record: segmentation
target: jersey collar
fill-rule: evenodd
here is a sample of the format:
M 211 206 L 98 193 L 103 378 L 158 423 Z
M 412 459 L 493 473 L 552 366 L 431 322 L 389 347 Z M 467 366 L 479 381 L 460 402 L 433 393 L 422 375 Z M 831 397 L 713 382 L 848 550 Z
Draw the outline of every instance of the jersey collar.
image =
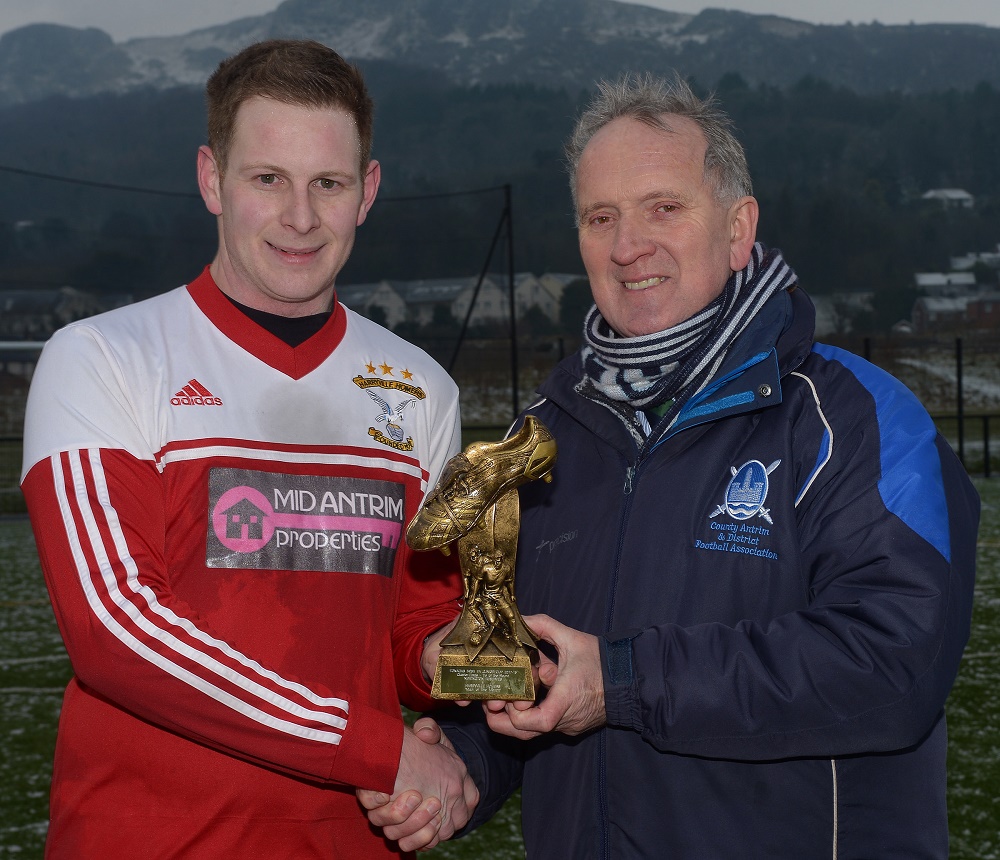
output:
M 296 347 L 290 346 L 246 316 L 226 298 L 215 282 L 207 266 L 186 288 L 197 305 L 219 331 L 236 344 L 276 370 L 297 380 L 314 370 L 329 357 L 342 340 L 346 330 L 346 312 L 335 298 L 333 311 L 324 326 L 314 335 Z

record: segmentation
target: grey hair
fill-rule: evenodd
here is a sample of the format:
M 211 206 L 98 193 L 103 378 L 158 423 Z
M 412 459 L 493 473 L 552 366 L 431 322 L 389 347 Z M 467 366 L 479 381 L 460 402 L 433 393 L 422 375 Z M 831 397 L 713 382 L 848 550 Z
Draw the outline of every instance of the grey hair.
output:
M 575 209 L 577 204 L 577 173 L 580 159 L 586 146 L 601 128 L 618 118 L 631 118 L 664 132 L 672 132 L 669 122 L 670 115 L 684 117 L 696 123 L 703 133 L 707 143 L 704 165 L 705 174 L 713 181 L 716 200 L 727 205 L 744 196 L 752 196 L 752 183 L 743 148 L 732 132 L 732 120 L 718 105 L 714 96 L 700 99 L 679 74 L 675 72 L 669 80 L 648 73 L 641 75 L 625 74 L 613 82 L 600 80 L 597 93 L 583 111 L 565 148 Z

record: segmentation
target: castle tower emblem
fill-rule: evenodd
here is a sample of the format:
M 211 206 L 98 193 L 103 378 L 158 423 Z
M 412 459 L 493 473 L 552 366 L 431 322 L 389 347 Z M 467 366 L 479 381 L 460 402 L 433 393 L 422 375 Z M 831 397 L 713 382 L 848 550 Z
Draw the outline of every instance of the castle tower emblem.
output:
M 750 460 L 738 468 L 730 467 L 732 477 L 726 489 L 724 504 L 720 505 L 710 516 L 713 518 L 725 512 L 735 520 L 744 521 L 758 515 L 773 525 L 768 509 L 764 508 L 769 488 L 769 476 L 781 463 L 779 459 L 766 467 L 760 461 Z

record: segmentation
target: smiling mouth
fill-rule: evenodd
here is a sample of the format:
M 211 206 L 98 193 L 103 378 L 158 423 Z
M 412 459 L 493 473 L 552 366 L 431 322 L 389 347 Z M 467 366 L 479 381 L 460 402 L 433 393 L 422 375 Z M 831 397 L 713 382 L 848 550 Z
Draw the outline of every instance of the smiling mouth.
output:
M 623 282 L 624 289 L 633 291 L 643 290 L 664 282 L 668 278 L 661 276 L 655 276 L 639 281 L 635 281 L 631 282 L 627 281 Z
M 295 257 L 305 257 L 313 255 L 317 253 L 319 249 L 315 248 L 305 249 L 286 248 L 268 243 L 272 249 L 282 254 Z

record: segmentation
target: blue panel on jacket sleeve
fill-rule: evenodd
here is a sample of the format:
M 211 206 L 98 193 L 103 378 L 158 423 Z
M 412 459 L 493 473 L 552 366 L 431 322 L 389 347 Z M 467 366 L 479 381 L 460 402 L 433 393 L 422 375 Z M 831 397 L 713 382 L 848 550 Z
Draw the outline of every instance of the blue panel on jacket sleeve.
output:
M 891 375 L 847 351 L 823 344 L 815 344 L 814 351 L 825 359 L 838 362 L 851 372 L 874 398 L 880 435 L 881 461 L 880 493 L 886 508 L 937 549 L 950 562 L 950 529 L 940 459 L 935 445 L 936 427 L 927 412 L 912 393 Z

